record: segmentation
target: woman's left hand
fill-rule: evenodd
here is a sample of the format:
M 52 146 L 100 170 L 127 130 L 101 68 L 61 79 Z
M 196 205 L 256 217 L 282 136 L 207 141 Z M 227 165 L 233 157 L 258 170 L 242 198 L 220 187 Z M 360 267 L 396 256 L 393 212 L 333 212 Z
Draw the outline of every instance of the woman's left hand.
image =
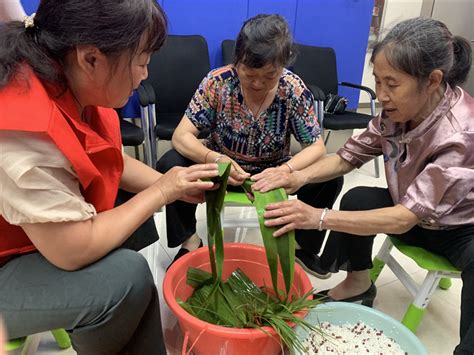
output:
M 264 213 L 265 221 L 265 225 L 268 227 L 275 227 L 282 226 L 277 231 L 273 233 L 273 237 L 278 237 L 289 231 L 297 229 L 318 229 L 318 223 L 322 210 L 314 208 L 297 199 L 290 200 L 267 205 Z
M 274 189 L 282 187 L 289 194 L 293 193 L 299 189 L 305 183 L 305 179 L 301 172 L 297 171 L 291 173 L 286 169 L 278 167 L 279 168 L 270 168 L 266 169 L 260 173 L 252 176 L 251 179 L 255 182 L 252 186 L 252 189 L 258 191 L 262 192 L 266 192 Z

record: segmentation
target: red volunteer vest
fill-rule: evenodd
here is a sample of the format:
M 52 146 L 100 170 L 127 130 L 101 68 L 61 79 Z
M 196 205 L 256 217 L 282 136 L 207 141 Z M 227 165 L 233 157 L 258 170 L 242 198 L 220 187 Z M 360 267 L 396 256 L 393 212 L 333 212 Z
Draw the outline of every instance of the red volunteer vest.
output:
M 78 114 L 72 95 L 68 91 L 59 98 L 52 99 L 43 85 L 35 75 L 30 74 L 28 81 L 13 81 L 6 87 L 0 90 L 0 130 L 12 130 L 38 133 L 48 136 L 69 161 L 79 180 L 83 197 L 96 208 L 97 212 L 103 211 L 113 208 L 123 168 L 123 162 L 119 121 L 116 112 L 112 109 L 97 107 L 92 108 L 88 113 L 90 118 L 90 124 L 83 123 Z M 9 224 L 0 214 L 0 266 L 8 261 L 14 255 L 31 252 L 36 249 L 31 242 L 21 227 Z

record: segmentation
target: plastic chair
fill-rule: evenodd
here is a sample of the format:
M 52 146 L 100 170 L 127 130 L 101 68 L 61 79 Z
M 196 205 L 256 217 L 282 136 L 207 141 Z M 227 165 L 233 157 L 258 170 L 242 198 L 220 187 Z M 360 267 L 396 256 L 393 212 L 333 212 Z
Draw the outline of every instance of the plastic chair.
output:
M 6 351 L 9 352 L 15 351 L 21 349 L 21 354 L 26 355 L 35 354 L 39 345 L 41 338 L 41 334 L 35 334 L 30 336 L 9 340 L 6 345 Z M 66 349 L 71 346 L 71 342 L 68 333 L 63 329 L 58 329 L 50 331 L 52 334 L 56 341 L 60 349 Z
M 223 229 L 228 228 L 236 228 L 234 242 L 243 242 L 248 228 L 259 228 L 259 222 L 257 217 L 251 217 L 252 213 L 255 209 L 253 202 L 249 200 L 247 196 L 244 192 L 228 191 L 224 199 L 224 203 L 221 212 L 221 225 Z M 225 217 L 225 207 L 242 207 L 238 218 Z
M 210 63 L 207 43 L 204 37 L 199 35 L 169 35 L 163 47 L 157 52 L 152 55 L 148 68 L 149 74 L 148 79 L 143 82 L 145 90 L 138 90 L 139 98 L 142 109 L 142 117 L 145 108 L 150 116 L 148 125 L 153 135 L 153 141 L 151 147 L 152 160 L 156 161 L 158 154 L 156 140 L 170 140 L 188 105 L 203 78 L 210 72 Z M 198 138 L 205 138 L 209 132 L 203 132 Z
M 223 64 L 226 65 L 233 63 L 234 59 L 235 44 L 236 40 L 223 40 L 221 44 L 221 45 Z
M 442 289 L 447 290 L 451 285 L 451 278 L 460 278 L 461 272 L 445 258 L 419 247 L 411 246 L 393 237 L 387 237 L 373 262 L 373 267 L 370 272 L 371 281 L 375 282 L 386 263 L 392 271 L 414 298 L 407 310 L 403 318 L 402 323 L 414 333 L 421 322 L 432 295 L 438 285 Z M 390 253 L 394 245 L 401 252 L 416 262 L 423 269 L 427 270 L 426 277 L 420 286 L 413 279 L 401 266 Z
M 375 104 L 376 95 L 374 91 L 367 87 L 358 84 L 338 81 L 336 58 L 336 54 L 333 48 L 312 46 L 295 44 L 295 49 L 297 52 L 297 57 L 295 62 L 291 68 L 293 72 L 300 76 L 308 87 L 313 93 L 316 102 L 316 106 L 321 128 L 322 135 L 325 129 L 331 130 L 349 130 L 366 128 L 371 119 L 376 115 Z M 369 115 L 346 110 L 343 114 L 328 114 L 324 112 L 324 101 L 327 94 L 338 94 L 338 86 L 344 86 L 366 92 L 370 97 L 370 104 L 371 114 Z M 380 177 L 378 158 L 375 158 L 374 162 L 375 166 L 375 177 Z M 330 130 L 326 136 L 325 143 L 329 140 Z
M 135 158 L 139 159 L 139 154 L 138 147 L 144 143 L 145 136 L 142 128 L 138 126 L 131 122 L 124 119 L 122 114 L 121 109 L 116 109 L 119 116 L 120 124 L 120 128 L 123 146 L 133 146 L 135 150 Z

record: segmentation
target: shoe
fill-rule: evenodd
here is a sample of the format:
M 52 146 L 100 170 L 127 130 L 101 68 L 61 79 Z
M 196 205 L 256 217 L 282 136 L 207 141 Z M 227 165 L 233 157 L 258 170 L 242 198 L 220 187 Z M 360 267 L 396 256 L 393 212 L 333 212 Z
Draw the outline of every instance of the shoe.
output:
M 319 256 L 312 254 L 308 253 L 300 248 L 295 251 L 295 261 L 300 265 L 301 265 L 304 270 L 314 276 L 321 279 L 327 279 L 332 276 L 330 272 L 321 268 L 320 264 L 320 260 Z
M 368 307 L 372 307 L 377 293 L 377 289 L 373 282 L 371 282 L 371 286 L 364 292 L 358 295 L 350 297 L 344 299 L 336 300 L 329 296 L 328 293 L 331 290 L 326 290 L 313 294 L 313 299 L 317 300 L 321 300 L 323 302 L 348 302 L 355 303 L 359 302 L 363 305 Z
M 166 270 L 168 270 L 174 262 L 175 262 L 180 258 L 190 252 L 191 251 L 186 248 L 182 247 L 183 248 L 180 248 L 178 252 L 175 256 L 171 263 L 170 264 L 167 268 Z M 203 243 L 201 239 L 199 246 L 198 247 L 198 248 L 203 247 Z

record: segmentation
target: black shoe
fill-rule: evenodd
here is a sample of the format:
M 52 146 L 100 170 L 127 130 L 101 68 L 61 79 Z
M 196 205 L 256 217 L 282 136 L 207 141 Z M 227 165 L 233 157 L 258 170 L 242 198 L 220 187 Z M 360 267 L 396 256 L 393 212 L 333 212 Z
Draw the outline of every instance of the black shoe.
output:
M 373 282 L 371 282 L 371 286 L 364 292 L 358 295 L 350 297 L 344 299 L 336 300 L 328 295 L 329 290 L 320 291 L 320 292 L 313 294 L 313 299 L 317 299 L 323 302 L 351 302 L 355 303 L 360 301 L 363 306 L 372 307 L 377 293 L 377 289 Z
M 298 264 L 302 266 L 305 271 L 318 278 L 323 279 L 327 279 L 332 276 L 330 272 L 321 268 L 320 264 L 320 260 L 319 256 L 312 254 L 308 253 L 300 248 L 295 251 L 295 260 Z
M 167 271 L 171 266 L 174 262 L 175 262 L 180 258 L 190 252 L 191 251 L 183 247 L 181 248 L 180 248 L 177 254 L 176 254 L 174 258 L 170 264 L 167 268 Z M 198 248 L 203 247 L 203 243 L 202 240 L 201 240 Z

